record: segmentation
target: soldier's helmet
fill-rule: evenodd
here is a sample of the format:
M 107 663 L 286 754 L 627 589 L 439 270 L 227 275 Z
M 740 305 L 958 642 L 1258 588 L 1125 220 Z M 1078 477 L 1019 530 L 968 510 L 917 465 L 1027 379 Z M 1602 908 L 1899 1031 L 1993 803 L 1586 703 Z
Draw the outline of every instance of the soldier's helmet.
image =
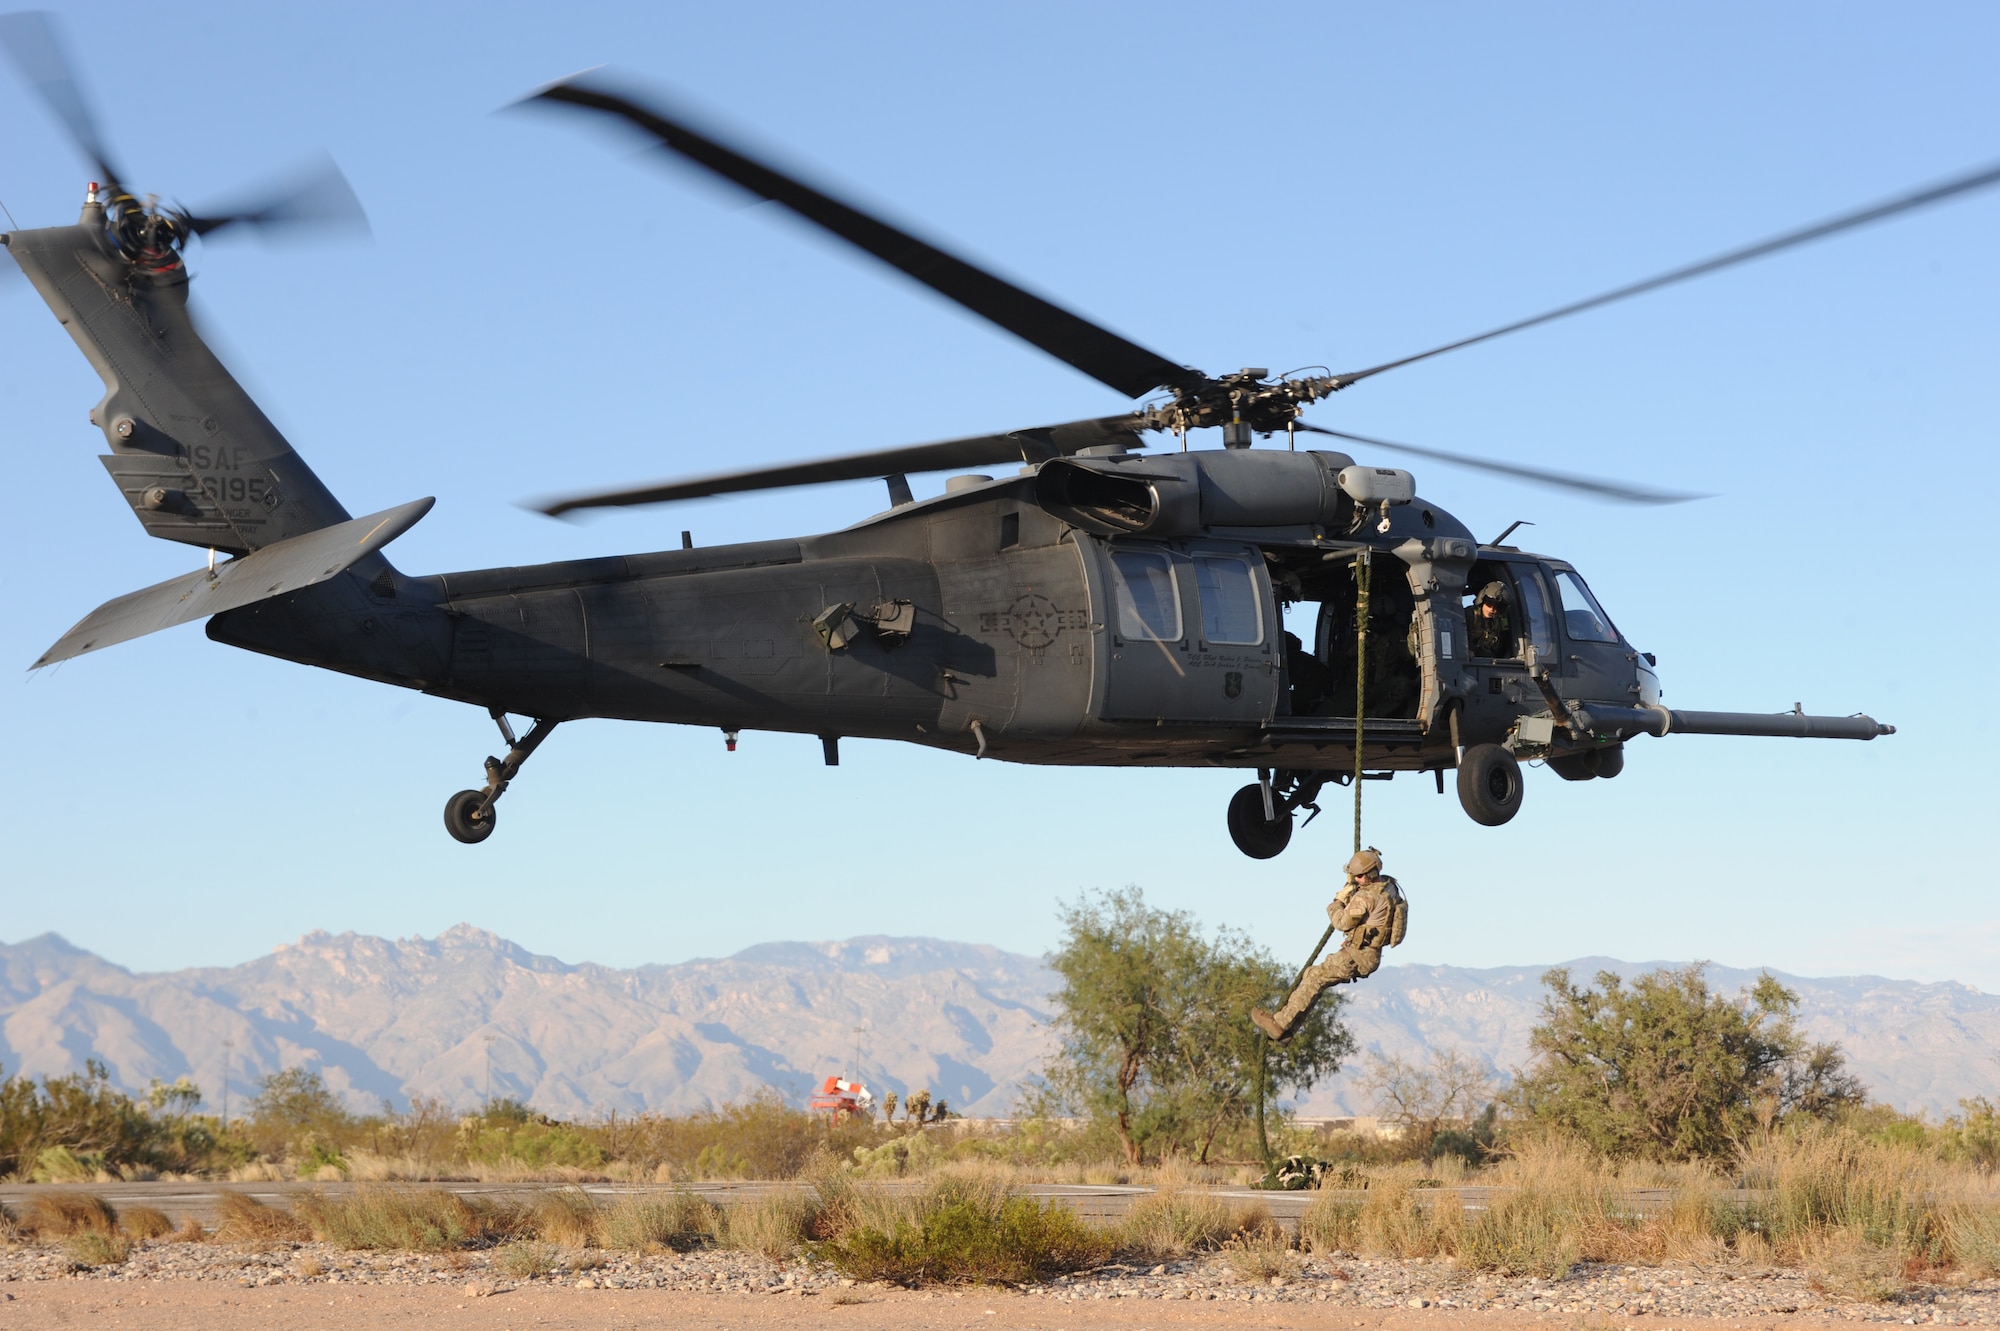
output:
M 1477 603 L 1491 603 L 1497 606 L 1504 605 L 1508 598 L 1507 588 L 1504 583 L 1498 580 L 1494 580 L 1485 585 L 1478 594 Z
M 1345 865 L 1345 872 L 1351 877 L 1359 877 L 1370 872 L 1380 871 L 1382 860 L 1380 852 L 1371 846 L 1355 853 Z

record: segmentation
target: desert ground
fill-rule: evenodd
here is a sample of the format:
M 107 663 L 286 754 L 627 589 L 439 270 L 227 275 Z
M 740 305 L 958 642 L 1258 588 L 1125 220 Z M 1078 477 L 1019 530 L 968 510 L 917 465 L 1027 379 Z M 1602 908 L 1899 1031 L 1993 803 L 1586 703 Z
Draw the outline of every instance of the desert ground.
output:
M 1363 1328 L 1558 1327 L 1592 1331 L 1662 1328 L 1826 1327 L 1877 1324 L 2000 1325 L 2000 1281 L 1910 1282 L 1892 1297 L 1871 1299 L 1825 1285 L 1797 1268 L 1725 1262 L 1660 1266 L 1579 1265 L 1561 1280 L 1495 1276 L 1437 1260 L 1372 1258 L 1348 1253 L 1288 1254 L 1276 1275 L 1255 1275 L 1224 1252 L 1144 1266 L 1117 1264 L 1024 1287 L 906 1289 L 847 1281 L 823 1266 L 725 1249 L 640 1254 L 549 1246 L 532 1271 L 496 1250 L 435 1253 L 352 1251 L 317 1242 L 192 1240 L 184 1233 L 135 1243 L 124 1261 L 86 1267 L 62 1244 L 21 1241 L 0 1250 L 0 1328 L 119 1327 L 198 1331 L 370 1328 L 421 1324 L 429 1331 L 590 1327 L 894 1326 L 902 1329 L 989 1326 L 1045 1328 L 1206 1326 Z M 155 1205 L 178 1222 L 209 1220 L 223 1191 L 243 1190 L 282 1208 L 300 1194 L 303 1184 L 102 1184 L 96 1190 L 120 1206 Z M 1039 1186 L 1089 1216 L 1111 1218 L 1147 1189 Z M 1262 1194 L 1276 1220 L 1285 1225 L 1305 1202 L 1303 1195 Z M 8 1186 L 0 1199 L 18 1210 L 40 1187 Z M 721 1185 L 713 1190 L 741 1199 L 760 1185 Z M 460 1184 L 466 1191 L 503 1191 L 505 1186 Z

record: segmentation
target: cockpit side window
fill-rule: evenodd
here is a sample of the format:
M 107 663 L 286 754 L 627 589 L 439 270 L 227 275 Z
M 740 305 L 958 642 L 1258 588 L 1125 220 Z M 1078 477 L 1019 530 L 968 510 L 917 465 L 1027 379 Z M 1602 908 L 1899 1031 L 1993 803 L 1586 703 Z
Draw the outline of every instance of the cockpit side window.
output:
M 1509 569 L 1515 586 L 1519 604 L 1522 608 L 1526 642 L 1519 646 L 1518 654 L 1525 656 L 1530 644 L 1539 656 L 1545 657 L 1556 649 L 1547 591 L 1537 570 L 1528 563 L 1513 563 Z
M 1562 570 L 1554 572 L 1559 595 L 1564 608 L 1563 617 L 1566 632 L 1571 641 L 1613 643 L 1620 641 L 1617 631 L 1582 579 L 1574 571 Z

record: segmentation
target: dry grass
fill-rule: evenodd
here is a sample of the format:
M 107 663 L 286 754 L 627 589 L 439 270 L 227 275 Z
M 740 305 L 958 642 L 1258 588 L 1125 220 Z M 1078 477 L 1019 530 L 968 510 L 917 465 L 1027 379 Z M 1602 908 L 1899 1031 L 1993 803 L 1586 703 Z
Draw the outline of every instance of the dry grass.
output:
M 1892 1252 L 1871 1243 L 1856 1230 L 1836 1229 L 1815 1233 L 1802 1240 L 1800 1246 L 1810 1289 L 1864 1301 L 1885 1302 L 1903 1292 L 1902 1261 Z
M 1330 1187 L 1319 1191 L 1300 1218 L 1298 1234 L 1301 1246 L 1316 1254 L 1351 1253 L 1359 1251 L 1361 1246 L 1361 1217 L 1365 1204 Z
M 1193 1252 L 1215 1249 L 1243 1227 L 1226 1201 L 1210 1193 L 1169 1188 L 1138 1199 L 1129 1210 L 1121 1228 L 1122 1238 L 1134 1255 L 1153 1261 L 1180 1259 Z
M 221 1218 L 212 1237 L 218 1242 L 264 1243 L 308 1240 L 313 1236 L 307 1221 L 297 1214 L 269 1206 L 244 1193 L 225 1192 L 219 1197 L 218 1208 Z
M 1938 1223 L 1944 1252 L 1954 1264 L 1974 1278 L 1989 1277 L 2000 1273 L 2000 1205 L 1989 1198 L 1951 1200 L 1942 1209 Z
M 1406 1177 L 1396 1177 L 1368 1189 L 1357 1223 L 1360 1251 L 1374 1255 L 1399 1258 L 1431 1258 L 1455 1252 L 1461 1211 L 1457 1193 L 1433 1189 L 1416 1189 Z
M 182 1225 L 173 1235 L 174 1241 L 188 1243 L 205 1242 L 208 1237 L 208 1233 L 197 1218 L 190 1214 L 184 1218 Z
M 1221 1245 L 1221 1255 L 1240 1281 L 1265 1281 L 1296 1276 L 1302 1264 L 1285 1232 L 1262 1206 L 1240 1217 L 1243 1222 L 1235 1233 Z
M 530 1208 L 530 1223 L 538 1238 L 568 1249 L 584 1249 L 597 1245 L 603 1227 L 604 1215 L 592 1197 L 579 1186 L 548 1191 L 540 1195 Z
M 757 1253 L 777 1262 L 789 1261 L 824 1227 L 822 1221 L 827 1209 L 826 1199 L 811 1190 L 791 1186 L 728 1207 L 719 1228 L 718 1238 L 730 1248 Z
M 173 1232 L 174 1227 L 168 1216 L 157 1208 L 146 1206 L 133 1206 L 125 1209 L 120 1215 L 120 1228 L 127 1237 L 136 1240 L 151 1240 L 163 1238 Z
M 602 1215 L 601 1240 L 607 1247 L 641 1253 L 669 1250 L 683 1253 L 715 1241 L 722 1231 L 724 1220 L 720 1209 L 693 1193 L 677 1190 L 664 1196 L 629 1195 L 622 1197 Z
M 315 1192 L 300 1201 L 299 1214 L 315 1238 L 352 1250 L 405 1250 L 439 1252 L 490 1245 L 517 1236 L 528 1227 L 517 1209 L 480 1198 L 465 1198 L 437 1188 L 410 1190 L 365 1185 L 343 1198 Z
M 27 1207 L 21 1223 L 23 1228 L 42 1241 L 60 1240 L 87 1233 L 116 1234 L 118 1214 L 109 1203 L 94 1194 L 78 1193 L 44 1193 L 33 1198 Z
M 498 1249 L 494 1256 L 494 1267 L 506 1275 L 516 1279 L 530 1279 L 546 1274 L 554 1269 L 558 1250 L 552 1245 L 534 1241 L 521 1241 L 508 1244 Z
M 130 1256 L 131 1244 L 127 1239 L 115 1233 L 92 1229 L 78 1232 L 65 1238 L 62 1245 L 65 1253 L 76 1266 L 87 1268 L 121 1265 Z

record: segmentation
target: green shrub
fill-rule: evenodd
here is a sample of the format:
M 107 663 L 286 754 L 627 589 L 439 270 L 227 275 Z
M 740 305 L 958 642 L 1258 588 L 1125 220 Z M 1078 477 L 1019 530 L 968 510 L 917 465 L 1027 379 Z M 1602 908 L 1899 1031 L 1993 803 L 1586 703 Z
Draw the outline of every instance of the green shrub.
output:
M 76 1266 L 89 1268 L 118 1265 L 126 1261 L 130 1253 L 130 1242 L 121 1236 L 97 1230 L 89 1230 L 71 1235 L 62 1242 L 65 1253 Z
M 1492 1195 L 1485 1210 L 1461 1214 L 1454 1245 L 1461 1265 L 1505 1275 L 1534 1276 L 1552 1280 L 1564 1278 L 1579 1259 L 1582 1247 L 1582 1230 L 1574 1210 L 1563 1207 L 1549 1193 L 1530 1188 Z
M 1010 1195 L 1004 1187 L 983 1178 L 945 1178 L 915 1195 L 863 1195 L 857 1213 L 836 1235 L 810 1245 L 811 1252 L 849 1278 L 913 1285 L 932 1283 L 1024 1283 L 1101 1264 L 1114 1248 L 1111 1237 L 1084 1224 L 1071 1208 L 1059 1201 Z

